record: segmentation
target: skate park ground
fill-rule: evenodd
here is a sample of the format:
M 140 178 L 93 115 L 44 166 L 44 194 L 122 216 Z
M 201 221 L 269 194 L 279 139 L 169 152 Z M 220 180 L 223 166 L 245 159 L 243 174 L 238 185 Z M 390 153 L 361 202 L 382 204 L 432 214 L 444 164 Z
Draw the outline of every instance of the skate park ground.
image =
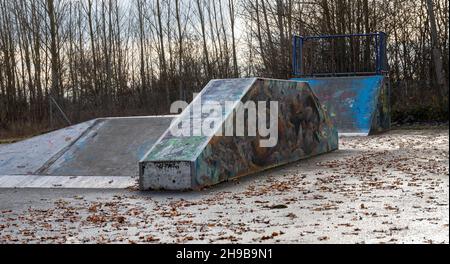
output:
M 449 136 L 448 125 L 429 128 L 396 128 L 380 135 L 365 137 L 340 137 L 340 150 L 205 189 L 199 192 L 139 192 L 137 188 L 119 189 L 22 189 L 6 188 L 0 189 L 0 243 L 346 243 L 449 243 Z

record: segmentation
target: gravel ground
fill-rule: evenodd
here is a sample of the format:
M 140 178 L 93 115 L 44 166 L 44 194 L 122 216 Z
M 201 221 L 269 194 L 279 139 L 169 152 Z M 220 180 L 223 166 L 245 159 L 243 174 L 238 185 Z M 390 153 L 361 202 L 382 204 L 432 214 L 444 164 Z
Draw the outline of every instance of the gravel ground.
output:
M 150 192 L 144 193 L 133 190 L 71 190 L 27 189 L 0 189 L 0 243 L 333 243 L 449 243 L 449 128 L 422 129 L 394 130 L 383 135 L 357 138 L 341 138 L 339 151 L 302 161 L 257 175 L 230 182 L 198 192 L 185 193 L 163 192 Z

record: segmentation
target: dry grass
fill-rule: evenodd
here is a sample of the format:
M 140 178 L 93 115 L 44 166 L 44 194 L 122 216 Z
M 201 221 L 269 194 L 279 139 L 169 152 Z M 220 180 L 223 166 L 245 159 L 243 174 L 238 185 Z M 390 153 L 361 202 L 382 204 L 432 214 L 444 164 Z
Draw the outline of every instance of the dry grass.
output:
M 55 120 L 56 124 L 51 128 L 49 128 L 49 121 L 46 119 L 38 123 L 29 121 L 20 121 L 9 124 L 6 126 L 0 122 L 0 144 L 12 143 L 35 136 L 50 132 L 59 129 L 66 127 L 67 123 L 55 115 Z M 108 111 L 85 111 L 79 112 L 71 111 L 67 111 L 70 120 L 75 124 L 90 120 L 95 118 L 108 117 L 133 116 L 139 116 L 163 114 L 164 113 L 156 113 L 142 109 L 115 109 Z
M 37 123 L 39 124 L 27 122 L 19 122 L 9 126 L 8 129 L 0 128 L 0 144 L 12 143 L 26 139 L 35 136 L 46 133 L 50 131 L 48 128 L 47 122 Z

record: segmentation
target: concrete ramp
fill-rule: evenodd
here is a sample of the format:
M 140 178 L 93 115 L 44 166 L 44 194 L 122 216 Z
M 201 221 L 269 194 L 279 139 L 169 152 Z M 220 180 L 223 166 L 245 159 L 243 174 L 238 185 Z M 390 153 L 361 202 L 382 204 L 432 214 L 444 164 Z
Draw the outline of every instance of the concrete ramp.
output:
M 83 137 L 78 140 L 59 157 L 53 162 L 42 168 L 39 174 L 50 175 L 73 176 L 81 175 L 102 176 L 112 175 L 117 176 L 137 176 L 139 172 L 138 169 L 138 162 L 160 137 L 169 126 L 173 118 L 157 117 L 151 118 L 123 118 L 99 120 L 96 123 Z
M 390 87 L 388 78 L 384 76 L 380 75 L 376 76 L 331 77 L 311 78 L 298 78 L 292 79 L 299 81 L 308 83 L 323 106 L 328 112 L 340 135 L 358 135 L 365 136 L 389 130 L 391 121 L 390 116 L 391 112 L 390 107 Z
M 238 177 L 257 172 L 291 162 L 332 151 L 338 149 L 338 137 L 337 132 L 329 117 L 320 104 L 307 83 L 303 82 L 256 78 L 242 79 L 212 80 L 176 120 L 140 162 L 140 189 L 145 190 L 152 189 L 183 190 L 198 189 Z M 260 146 L 262 137 L 258 136 L 223 136 L 224 132 L 227 128 L 226 124 L 234 124 L 234 114 L 244 106 L 238 102 L 246 103 L 250 101 L 257 102 L 278 101 L 278 115 L 274 119 L 278 120 L 278 139 L 275 145 L 269 148 Z M 193 133 L 195 129 L 206 120 L 217 122 L 214 132 L 211 136 Z M 200 113 L 195 109 L 200 105 L 204 107 L 221 106 L 223 110 L 218 114 L 214 115 L 207 112 Z M 198 125 L 188 128 L 188 134 L 173 134 L 174 126 L 180 127 L 189 123 Z M 231 102 L 232 108 L 223 107 Z M 248 120 L 248 114 L 244 118 L 246 125 Z M 217 134 L 223 132 L 221 136 Z
M 106 118 L 97 119 L 73 126 L 16 143 L 0 146 L 0 187 L 55 187 L 82 188 L 101 188 L 107 186 L 121 188 L 135 182 L 129 179 L 139 176 L 138 162 L 168 128 L 174 116 L 152 116 L 146 117 Z
M 48 161 L 60 153 L 62 153 L 82 136 L 88 130 L 95 124 L 96 120 L 89 121 L 42 135 L 38 136 L 12 144 L 0 145 L 0 175 L 19 175 L 34 174 Z

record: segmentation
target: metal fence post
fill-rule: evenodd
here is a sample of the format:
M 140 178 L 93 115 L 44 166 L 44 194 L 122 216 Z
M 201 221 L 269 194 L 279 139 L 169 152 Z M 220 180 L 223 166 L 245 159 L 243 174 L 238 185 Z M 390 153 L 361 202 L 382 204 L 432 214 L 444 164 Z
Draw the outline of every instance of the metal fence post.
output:
M 294 78 L 297 74 L 297 54 L 296 56 L 297 50 L 297 36 L 294 35 L 293 38 L 292 46 L 293 50 L 292 63 L 292 67 Z
M 376 33 L 375 36 L 375 43 L 376 59 L 375 57 L 376 61 L 376 73 L 379 74 L 380 74 L 381 69 L 380 68 L 380 59 L 379 54 L 380 56 L 379 43 L 379 35 L 380 37 L 379 33 Z
M 300 59 L 299 66 L 299 74 L 302 75 L 304 74 L 303 69 L 304 71 L 303 66 L 303 46 L 304 40 L 303 36 L 301 36 L 299 37 L 300 43 L 300 47 L 299 51 L 300 55 L 299 54 Z

